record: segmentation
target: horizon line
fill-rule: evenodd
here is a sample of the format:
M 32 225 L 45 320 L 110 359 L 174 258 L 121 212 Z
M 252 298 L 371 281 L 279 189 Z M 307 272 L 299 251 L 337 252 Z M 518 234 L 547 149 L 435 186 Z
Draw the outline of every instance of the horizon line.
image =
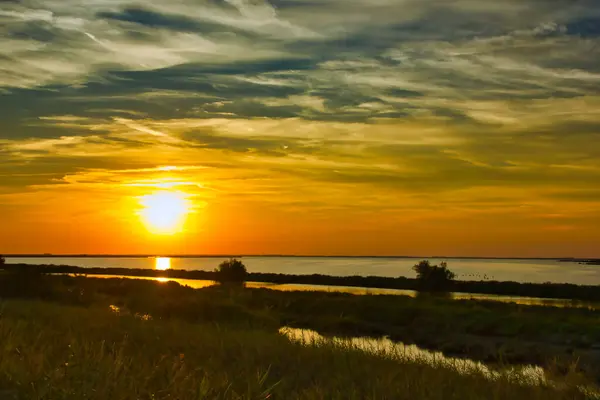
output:
M 317 254 L 311 255 L 285 254 L 180 254 L 99 254 L 77 253 L 56 254 L 50 253 L 15 253 L 11 254 L 7 253 L 0 253 L 0 256 L 7 258 L 72 258 L 76 257 L 87 258 L 153 258 L 158 257 L 181 258 L 222 258 L 265 257 L 285 257 L 308 258 L 389 258 L 426 259 L 430 258 L 437 259 L 495 259 L 528 260 L 567 260 L 577 261 L 600 260 L 600 258 L 590 257 L 520 257 L 498 256 L 456 256 L 434 255 L 423 256 L 421 255 L 346 255 L 342 254 L 330 255 Z

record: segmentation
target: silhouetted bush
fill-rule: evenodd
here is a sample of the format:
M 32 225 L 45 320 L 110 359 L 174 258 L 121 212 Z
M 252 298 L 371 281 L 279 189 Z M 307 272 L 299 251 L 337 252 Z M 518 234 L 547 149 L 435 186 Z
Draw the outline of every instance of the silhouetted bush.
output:
M 429 260 L 424 260 L 413 266 L 413 270 L 417 273 L 418 287 L 418 291 L 431 292 L 446 292 L 451 290 L 453 281 L 456 275 L 448 269 L 446 262 L 442 262 L 439 266 L 430 264 Z
M 5 259 L 1 254 L 0 256 L 0 267 L 4 266 L 5 264 Z
M 582 285 L 563 283 L 524 283 L 505 281 L 469 281 L 453 280 L 451 284 L 451 292 L 531 297 L 574 300 L 574 302 L 585 301 L 600 302 L 600 285 Z M 281 284 L 346 286 L 353 287 L 410 290 L 421 290 L 422 285 L 419 279 L 403 277 L 361 276 L 332 276 L 319 274 L 301 275 L 270 273 L 248 272 L 245 281 Z M 7 263 L 2 268 L 6 273 L 15 272 L 23 268 L 29 268 L 36 269 L 45 274 L 81 274 L 89 276 L 98 275 L 159 277 L 217 281 L 218 270 L 205 271 L 201 270 L 184 270 L 172 269 L 165 271 L 151 269 L 121 268 L 86 268 L 63 265 L 32 265 Z
M 42 270 L 33 266 L 24 265 L 18 268 L 5 269 L 4 273 L 0 274 L 0 297 L 30 297 L 43 298 L 47 296 L 51 289 L 45 284 L 44 279 L 45 275 Z M 0 266 L 9 267 L 6 265 L 0 264 Z
M 215 280 L 221 284 L 227 284 L 242 285 L 245 283 L 247 276 L 247 271 L 245 265 L 240 261 L 236 259 L 231 259 L 222 263 L 221 263 L 215 271 L 216 275 L 216 279 Z

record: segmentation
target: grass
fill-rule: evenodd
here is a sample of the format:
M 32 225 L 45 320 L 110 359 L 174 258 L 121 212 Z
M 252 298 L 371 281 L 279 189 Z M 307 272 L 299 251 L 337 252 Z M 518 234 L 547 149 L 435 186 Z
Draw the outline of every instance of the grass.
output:
M 0 295 L 6 298 L 39 299 L 71 305 L 107 307 L 112 304 L 134 313 L 147 314 L 163 319 L 177 319 L 195 323 L 215 323 L 247 329 L 260 329 L 275 332 L 282 326 L 313 329 L 325 334 L 353 336 L 388 336 L 393 339 L 454 355 L 459 355 L 490 362 L 547 364 L 567 366 L 577 359 L 581 370 L 596 374 L 600 361 L 596 347 L 600 340 L 600 311 L 521 305 L 469 300 L 460 301 L 436 298 L 416 298 L 380 295 L 357 296 L 341 293 L 309 292 L 282 292 L 265 289 L 230 289 L 213 287 L 196 290 L 172 282 L 166 283 L 128 279 L 99 279 L 80 277 L 15 274 L 0 275 Z
M 0 399 L 15 399 L 109 399 L 113 400 L 146 399 L 351 399 L 528 399 L 577 399 L 585 397 L 575 387 L 576 382 L 562 381 L 559 386 L 522 386 L 507 373 L 492 381 L 477 373 L 459 374 L 451 367 L 410 362 L 400 354 L 389 354 L 385 357 L 367 354 L 347 345 L 341 345 L 325 340 L 305 346 L 290 341 L 273 331 L 213 323 L 189 323 L 177 318 L 145 320 L 134 316 L 117 316 L 107 308 L 95 305 L 85 308 L 33 300 L 9 300 L 0 303 Z

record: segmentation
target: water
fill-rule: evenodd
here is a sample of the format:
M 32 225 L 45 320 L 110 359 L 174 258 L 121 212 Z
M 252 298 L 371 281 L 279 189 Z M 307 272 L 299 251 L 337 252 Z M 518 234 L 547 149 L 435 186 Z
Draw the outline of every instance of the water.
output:
M 538 385 L 557 386 L 556 382 L 551 381 L 542 367 L 534 365 L 527 365 L 505 366 L 499 369 L 471 359 L 445 356 L 444 353 L 427 350 L 414 345 L 407 345 L 401 342 L 395 342 L 386 337 L 376 339 L 363 337 L 326 337 L 313 330 L 292 328 L 285 326 L 279 329 L 279 333 L 285 336 L 291 341 L 307 346 L 324 344 L 343 349 L 350 349 L 365 352 L 380 357 L 403 362 L 427 364 L 436 367 L 449 369 L 465 375 L 477 375 L 492 380 L 501 379 L 522 385 Z M 585 386 L 578 386 L 579 390 L 590 398 L 598 398 L 598 393 Z M 110 310 L 118 315 L 133 315 L 115 305 L 109 305 Z M 153 320 L 150 314 L 141 314 L 137 313 L 132 316 L 145 321 Z
M 338 286 L 299 284 L 281 284 L 261 282 L 247 282 L 245 287 L 256 288 L 265 288 L 273 290 L 288 291 L 312 291 L 348 293 L 358 295 L 401 295 L 405 296 L 416 297 L 418 293 L 412 290 L 368 288 L 360 287 Z M 512 296 L 469 293 L 451 293 L 451 298 L 458 300 L 481 300 L 494 301 L 506 303 L 514 303 L 524 305 L 584 308 L 594 310 L 600 309 L 600 305 L 592 302 L 580 301 L 575 301 L 567 299 L 558 299 Z M 200 289 L 215 285 L 215 281 L 157 277 L 126 276 L 104 275 L 89 275 L 89 277 L 98 278 L 121 278 L 150 280 L 165 283 L 171 281 L 196 289 Z
M 508 378 L 520 384 L 533 385 L 547 384 L 544 370 L 538 366 L 530 365 L 507 368 L 501 371 L 495 370 L 483 363 L 464 358 L 447 357 L 440 352 L 435 352 L 423 349 L 415 345 L 406 345 L 400 342 L 394 342 L 386 337 L 377 339 L 362 337 L 347 338 L 335 337 L 324 337 L 314 330 L 293 328 L 285 326 L 279 329 L 279 333 L 285 336 L 294 342 L 309 346 L 324 343 L 347 349 L 354 349 L 381 357 L 397 360 L 404 362 L 423 363 L 439 367 L 451 369 L 463 374 L 475 374 L 483 376 L 489 379 Z M 110 310 L 118 315 L 133 315 L 127 311 L 115 305 L 109 305 Z M 151 315 L 138 313 L 132 316 L 147 321 L 153 319 Z
M 575 262 L 565 262 L 543 259 L 538 260 L 502 259 L 428 259 L 435 264 L 446 260 L 450 269 L 457 274 L 458 280 L 491 280 L 542 283 L 546 282 L 600 285 L 600 266 L 582 265 Z M 338 276 L 372 276 L 395 277 L 401 276 L 414 277 L 416 273 L 410 268 L 423 258 L 363 258 L 341 257 L 265 257 L 253 256 L 242 258 L 249 272 L 292 274 L 320 274 Z M 13 263 L 38 264 L 59 264 L 83 267 L 128 268 L 140 268 L 155 269 L 157 260 L 152 257 L 123 258 L 117 257 L 108 258 L 96 257 L 53 257 L 19 258 L 9 257 L 6 262 Z M 183 258 L 172 257 L 170 261 L 170 268 L 189 270 L 212 270 L 226 258 L 213 257 Z
M 376 339 L 359 337 L 349 338 L 333 337 L 327 338 L 312 330 L 283 327 L 279 332 L 291 340 L 306 345 L 310 345 L 322 343 L 329 343 L 340 347 L 360 350 L 378 356 L 406 362 L 421 363 L 454 370 L 462 374 L 477 374 L 492 380 L 504 377 L 524 385 L 534 385 L 547 384 L 546 375 L 541 367 L 532 365 L 518 366 L 501 370 L 496 370 L 482 363 L 465 358 L 457 358 L 444 356 L 441 352 L 435 352 L 423 349 L 415 345 L 406 345 L 400 342 L 394 342 L 387 338 Z

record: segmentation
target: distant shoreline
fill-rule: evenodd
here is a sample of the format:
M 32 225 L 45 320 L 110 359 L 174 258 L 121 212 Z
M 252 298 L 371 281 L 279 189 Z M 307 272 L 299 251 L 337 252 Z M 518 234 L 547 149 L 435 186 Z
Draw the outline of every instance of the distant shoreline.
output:
M 266 254 L 262 255 L 252 254 L 205 254 L 195 255 L 191 254 L 187 255 L 161 254 L 4 254 L 0 253 L 6 258 L 151 258 L 158 257 L 181 258 L 336 258 L 359 259 L 440 259 L 457 260 L 461 259 L 476 260 L 538 260 L 582 263 L 590 265 L 600 265 L 600 258 L 583 258 L 561 257 L 492 257 L 462 256 L 416 256 L 394 255 L 390 256 L 372 255 L 361 256 L 343 255 L 300 255 Z
M 600 302 L 600 285 L 580 285 L 565 283 L 522 283 L 507 281 L 464 281 L 456 280 L 449 291 L 453 292 L 512 296 Z M 317 274 L 304 275 L 250 272 L 247 276 L 247 282 L 260 282 L 278 284 L 302 284 L 355 287 L 381 289 L 419 290 L 418 279 L 403 277 L 357 276 L 336 276 Z M 199 270 L 185 270 L 175 269 L 161 270 L 141 268 L 80 267 L 69 265 L 49 265 L 15 264 L 7 263 L 0 269 L 9 272 L 62 274 L 99 275 L 112 275 L 116 278 L 120 276 L 202 280 L 216 280 L 215 271 Z

